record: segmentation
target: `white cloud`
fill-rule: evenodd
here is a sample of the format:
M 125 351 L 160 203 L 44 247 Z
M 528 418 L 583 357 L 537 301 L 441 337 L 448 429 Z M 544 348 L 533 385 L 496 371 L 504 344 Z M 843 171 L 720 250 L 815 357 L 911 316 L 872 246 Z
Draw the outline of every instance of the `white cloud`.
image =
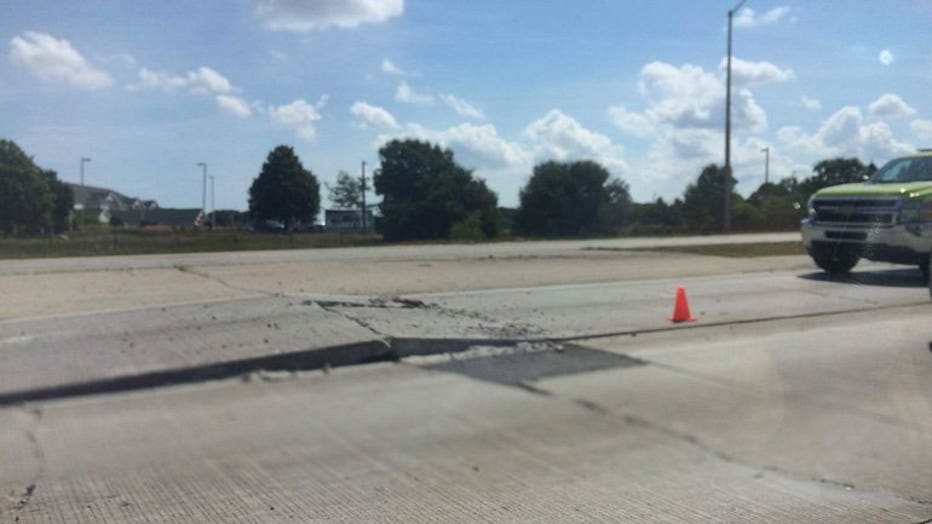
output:
M 894 54 L 888 49 L 884 49 L 879 52 L 878 59 L 881 64 L 887 66 L 891 65 L 895 59 Z
M 216 71 L 208 67 L 201 67 L 196 70 L 187 74 L 188 84 L 193 92 L 197 94 L 226 94 L 233 91 L 233 87 L 227 78 Z
M 363 101 L 357 101 L 350 107 L 350 112 L 361 119 L 360 125 L 364 128 L 373 128 L 385 131 L 395 130 L 399 129 L 399 125 L 393 115 L 386 110 L 380 107 L 371 105 Z
M 654 134 L 654 124 L 649 118 L 642 114 L 635 112 L 629 111 L 623 106 L 613 106 L 608 109 L 609 117 L 616 127 L 629 134 L 638 137 L 644 138 Z
M 477 168 L 481 166 L 486 168 L 503 169 L 510 171 L 529 171 L 531 166 L 531 158 L 530 153 L 525 146 L 515 142 L 508 141 L 498 136 L 496 128 L 492 124 L 479 125 L 464 123 L 439 133 L 436 138 L 443 144 L 453 148 L 462 162 L 469 166 Z
M 484 119 L 485 117 L 483 112 L 470 103 L 451 94 L 441 94 L 440 99 L 458 114 L 464 117 L 474 119 Z
M 724 94 L 725 89 L 723 80 L 697 66 L 687 64 L 680 67 L 661 62 L 652 62 L 643 67 L 641 73 L 640 90 L 648 99 L 650 103 L 644 114 L 650 120 L 658 125 L 672 126 L 674 128 L 722 128 L 724 124 L 725 107 Z M 735 129 L 758 130 L 765 128 L 767 124 L 766 113 L 756 103 L 751 92 L 747 90 L 739 90 L 733 100 L 733 125 Z
M 237 91 L 226 77 L 211 68 L 202 66 L 195 71 L 188 72 L 185 76 L 176 75 L 161 71 L 150 70 L 144 67 L 139 69 L 137 82 L 127 85 L 128 90 L 136 91 L 147 89 L 157 89 L 167 92 L 174 92 L 180 89 L 188 88 L 192 94 L 207 95 L 218 95 L 229 94 Z
M 698 174 L 703 167 L 711 163 L 722 164 L 724 154 L 725 72 L 718 70 L 708 71 L 694 65 L 675 66 L 665 62 L 650 62 L 641 69 L 639 88 L 647 107 L 639 111 L 623 106 L 608 107 L 608 115 L 613 124 L 624 133 L 650 140 L 646 153 L 633 161 L 636 165 L 625 174 L 634 187 L 646 188 L 668 197 L 681 194 L 684 185 Z M 731 162 L 737 178 L 745 183 L 744 188 L 753 188 L 760 184 L 762 160 L 760 149 L 772 145 L 753 135 L 768 129 L 768 115 L 756 100 L 752 91 L 743 85 L 788 81 L 794 77 L 793 72 L 765 61 L 757 62 L 734 60 L 732 66 L 738 88 L 732 92 L 732 134 Z M 773 148 L 771 152 L 771 163 L 775 173 L 782 167 L 789 169 L 790 160 Z M 636 198 L 656 198 L 658 193 L 637 193 Z
M 252 112 L 248 103 L 242 99 L 234 96 L 226 95 L 217 95 L 215 98 L 217 103 L 220 108 L 238 117 L 243 118 L 251 116 Z
M 766 112 L 756 102 L 751 92 L 746 89 L 742 89 L 737 92 L 732 110 L 732 125 L 738 129 L 744 129 L 753 132 L 761 132 L 765 130 L 768 124 Z
M 394 138 L 412 138 L 434 142 L 443 147 L 452 149 L 459 163 L 470 169 L 475 169 L 479 175 L 503 175 L 528 174 L 532 168 L 533 156 L 529 146 L 517 142 L 509 141 L 499 136 L 495 127 L 490 124 L 479 125 L 471 123 L 464 123 L 442 130 L 433 130 L 416 123 L 408 123 L 403 130 L 379 136 L 376 144 L 380 145 Z
M 712 108 L 724 95 L 722 82 L 712 74 L 706 72 L 700 67 L 687 64 L 679 68 L 663 62 L 653 62 L 644 66 L 641 71 L 640 91 L 652 102 L 647 111 L 647 116 L 656 122 L 682 127 L 709 126 L 713 118 Z
M 613 143 L 607 136 L 583 127 L 578 121 L 554 108 L 543 117 L 531 123 L 525 130 L 525 135 L 532 140 L 537 159 L 544 160 L 552 159 L 561 161 L 576 160 L 592 160 L 600 163 L 610 169 L 625 171 L 629 168 L 623 157 L 623 150 L 621 146 Z
M 782 69 L 768 61 L 752 62 L 743 60 L 733 57 L 732 62 L 732 84 L 740 86 L 745 85 L 790 81 L 796 77 L 792 69 Z M 727 66 L 727 62 L 724 58 L 720 65 L 720 69 L 725 70 Z
M 805 155 L 815 159 L 839 156 L 857 157 L 867 161 L 883 160 L 914 151 L 912 146 L 895 138 L 891 129 L 886 122 L 865 123 L 864 117 L 859 107 L 846 106 L 824 120 L 816 132 L 809 135 L 797 126 L 780 128 L 777 134 L 790 151 L 798 155 Z
M 290 129 L 299 137 L 308 141 L 313 141 L 316 137 L 316 130 L 313 123 L 322 118 L 318 110 L 327 99 L 322 97 L 322 101 L 316 105 L 312 105 L 302 99 L 298 99 L 289 104 L 280 106 L 269 106 L 268 111 L 271 121 L 277 124 Z
M 380 23 L 401 15 L 404 9 L 404 0 L 340 0 L 252 0 L 257 14 L 267 28 L 274 30 L 293 31 L 305 31 L 325 29 L 331 27 L 354 28 L 364 23 Z
M 772 24 L 777 22 L 786 16 L 790 11 L 790 7 L 786 6 L 778 6 L 771 9 L 764 14 L 761 18 L 761 22 L 765 24 Z
M 80 53 L 74 49 L 68 41 L 63 39 L 59 40 L 45 33 L 27 31 L 11 40 L 10 58 L 13 63 L 24 66 L 45 82 L 64 82 L 78 88 L 91 90 L 109 87 L 113 82 L 112 78 L 105 72 L 90 65 Z
M 880 119 L 889 119 L 889 120 L 911 116 L 915 114 L 916 110 L 907 104 L 899 96 L 889 93 L 885 93 L 869 105 L 869 112 L 872 117 Z
M 762 15 L 758 16 L 754 10 L 746 7 L 738 11 L 736 15 L 733 19 L 733 25 L 737 28 L 753 28 L 762 25 L 769 25 L 777 23 L 787 15 L 792 9 L 786 6 L 778 6 L 769 10 Z
M 816 111 L 821 110 L 822 106 L 821 102 L 817 99 L 813 98 L 803 95 L 801 98 L 801 102 L 804 108 L 811 111 Z
M 388 59 L 384 59 L 381 65 L 381 70 L 383 73 L 400 76 L 404 76 L 405 72 Z
M 733 16 L 733 25 L 737 28 L 750 28 L 756 26 L 756 14 L 753 9 L 745 7 L 737 12 L 737 16 Z
M 398 102 L 413 104 L 429 104 L 433 103 L 434 99 L 433 95 L 417 93 L 406 82 L 402 81 L 399 85 L 396 91 L 395 98 Z
M 913 131 L 921 140 L 928 141 L 932 141 L 932 121 L 917 119 L 911 122 L 910 126 Z M 928 145 L 932 145 L 932 144 L 925 144 Z
M 847 147 L 853 137 L 857 137 L 861 126 L 863 122 L 863 117 L 860 109 L 852 106 L 848 106 L 841 109 L 824 121 L 816 137 L 818 141 L 829 147 Z
M 516 177 L 524 178 L 530 175 L 535 163 L 550 160 L 569 161 L 587 159 L 595 161 L 616 172 L 628 169 L 621 146 L 614 143 L 607 137 L 584 127 L 573 118 L 557 110 L 552 110 L 546 115 L 528 125 L 523 134 L 523 140 L 516 141 L 502 138 L 492 124 L 476 124 L 467 122 L 441 130 L 433 130 L 416 123 L 409 123 L 401 129 L 380 135 L 375 144 L 376 148 L 392 138 L 412 138 L 431 141 L 453 151 L 459 164 L 470 169 L 474 169 L 477 175 L 488 179 L 491 187 L 501 195 L 503 204 L 513 205 L 516 195 L 512 195 Z
M 703 166 L 711 162 L 721 163 L 724 139 L 721 131 L 706 129 L 676 129 L 666 128 L 657 140 L 653 142 L 647 156 L 646 165 L 648 169 L 636 169 L 635 173 L 650 186 L 656 187 L 665 183 L 671 185 L 673 191 L 680 193 L 687 182 L 697 175 Z
M 173 92 L 188 85 L 188 80 L 184 77 L 173 75 L 160 71 L 155 71 L 142 67 L 138 72 L 137 82 L 127 85 L 127 89 L 134 91 L 145 89 L 158 89 L 167 92 Z

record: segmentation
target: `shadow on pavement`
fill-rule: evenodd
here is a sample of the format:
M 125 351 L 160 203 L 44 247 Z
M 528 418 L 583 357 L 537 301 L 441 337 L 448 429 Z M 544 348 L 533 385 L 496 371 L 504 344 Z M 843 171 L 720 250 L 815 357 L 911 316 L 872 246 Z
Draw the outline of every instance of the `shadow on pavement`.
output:
M 904 268 L 903 269 L 854 271 L 846 275 L 831 275 L 820 271 L 798 275 L 799 278 L 810 280 L 835 283 L 890 287 L 925 287 L 927 284 L 918 269 Z

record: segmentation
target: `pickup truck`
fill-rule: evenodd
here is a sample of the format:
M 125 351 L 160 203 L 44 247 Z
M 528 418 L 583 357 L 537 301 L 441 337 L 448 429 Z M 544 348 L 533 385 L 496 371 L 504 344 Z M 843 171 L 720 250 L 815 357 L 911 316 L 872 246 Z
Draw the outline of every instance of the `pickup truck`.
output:
M 827 187 L 815 193 L 808 202 L 808 217 L 802 221 L 801 230 L 804 245 L 817 266 L 831 274 L 847 273 L 855 266 L 860 258 L 876 261 L 915 265 L 929 282 L 930 253 L 932 249 L 932 150 L 921 150 L 919 153 L 891 160 L 863 183 L 853 183 Z

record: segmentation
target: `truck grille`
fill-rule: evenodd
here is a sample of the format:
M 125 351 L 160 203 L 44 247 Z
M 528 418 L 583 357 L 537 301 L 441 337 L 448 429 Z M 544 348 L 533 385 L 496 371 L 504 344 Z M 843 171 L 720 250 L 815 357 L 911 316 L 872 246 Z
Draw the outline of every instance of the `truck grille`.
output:
M 900 198 L 890 197 L 849 198 L 829 197 L 818 197 L 813 200 L 812 205 L 815 211 L 815 221 L 819 223 L 838 224 L 853 226 L 867 226 L 892 225 L 896 223 L 901 203 Z

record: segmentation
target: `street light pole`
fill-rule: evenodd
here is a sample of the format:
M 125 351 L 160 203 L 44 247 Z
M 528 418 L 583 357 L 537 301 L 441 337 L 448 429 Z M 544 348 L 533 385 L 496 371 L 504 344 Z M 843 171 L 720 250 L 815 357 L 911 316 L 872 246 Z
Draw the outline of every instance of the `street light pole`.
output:
M 728 233 L 731 229 L 731 182 L 732 178 L 731 173 L 731 98 L 731 74 L 732 52 L 732 36 L 733 14 L 739 10 L 746 0 L 742 0 L 735 7 L 728 11 L 727 56 L 726 85 L 726 111 L 725 134 L 725 164 L 723 176 L 724 180 L 723 211 L 723 232 Z
M 769 183 L 769 156 L 770 150 L 769 146 L 760 150 L 765 153 L 765 174 L 764 183 L 767 184 Z
M 366 194 L 366 162 L 362 160 L 361 168 L 361 183 L 362 225 L 362 230 L 364 233 L 367 231 Z
M 205 162 L 200 162 L 196 165 L 202 167 L 202 214 L 205 220 L 206 218 L 206 195 L 207 173 L 207 166 Z
M 84 169 L 85 163 L 90 162 L 92 158 L 86 157 L 82 157 L 80 160 L 80 176 L 81 186 L 84 186 Z
M 216 212 L 214 196 L 215 196 L 214 189 L 214 183 L 215 177 L 212 175 L 209 176 L 210 181 L 211 195 L 211 210 L 212 208 L 211 217 L 211 230 L 215 230 L 216 222 Z

